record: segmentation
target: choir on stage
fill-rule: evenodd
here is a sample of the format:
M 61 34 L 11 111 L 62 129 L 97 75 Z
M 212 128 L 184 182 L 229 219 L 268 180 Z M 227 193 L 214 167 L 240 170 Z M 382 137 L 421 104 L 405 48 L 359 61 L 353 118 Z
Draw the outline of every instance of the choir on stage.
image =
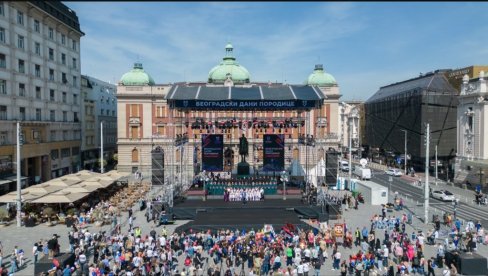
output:
M 224 201 L 244 201 L 242 202 L 251 201 L 257 201 L 264 200 L 264 189 L 262 188 L 227 188 L 224 193 Z

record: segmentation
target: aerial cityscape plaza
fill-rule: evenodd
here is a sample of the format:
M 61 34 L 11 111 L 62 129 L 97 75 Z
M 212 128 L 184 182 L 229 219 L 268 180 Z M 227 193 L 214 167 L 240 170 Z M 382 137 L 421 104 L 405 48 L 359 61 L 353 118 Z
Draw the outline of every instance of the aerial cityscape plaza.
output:
M 487 3 L 455 3 L 190 3 L 126 2 L 114 3 L 43 1 L 4 2 L 0 2 L 0 275 L 112 276 L 161 275 L 197 276 L 272 275 L 369 275 L 488 275 L 488 181 L 488 96 L 488 52 L 483 48 Z M 460 21 L 451 26 L 454 16 Z

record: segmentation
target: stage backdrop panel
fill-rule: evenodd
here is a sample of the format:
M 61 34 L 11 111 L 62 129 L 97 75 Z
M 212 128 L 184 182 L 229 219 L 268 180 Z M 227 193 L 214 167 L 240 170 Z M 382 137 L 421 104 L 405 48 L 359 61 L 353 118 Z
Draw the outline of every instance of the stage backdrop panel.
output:
M 202 134 L 202 170 L 209 171 L 223 171 L 223 134 Z
M 263 170 L 266 171 L 276 171 L 274 172 L 280 171 L 280 172 L 284 170 L 284 163 L 285 157 L 284 159 L 285 151 L 284 153 L 285 143 L 285 139 L 283 134 L 265 134 L 263 137 L 263 148 L 264 152 L 263 161 Z

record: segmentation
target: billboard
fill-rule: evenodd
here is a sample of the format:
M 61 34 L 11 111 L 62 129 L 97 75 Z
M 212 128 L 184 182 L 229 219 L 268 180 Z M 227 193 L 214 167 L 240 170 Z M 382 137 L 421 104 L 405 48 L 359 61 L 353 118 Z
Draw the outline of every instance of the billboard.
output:
M 223 171 L 223 134 L 202 134 L 202 170 L 209 171 Z
M 263 152 L 264 150 L 263 159 L 263 171 L 284 171 L 284 146 L 285 148 L 284 141 L 284 134 L 265 134 L 263 137 Z

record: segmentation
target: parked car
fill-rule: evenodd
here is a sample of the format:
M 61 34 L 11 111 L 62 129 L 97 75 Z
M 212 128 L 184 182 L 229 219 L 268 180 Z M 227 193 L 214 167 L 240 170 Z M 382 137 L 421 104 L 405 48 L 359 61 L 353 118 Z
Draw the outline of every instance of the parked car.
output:
M 387 175 L 396 176 L 401 176 L 402 174 L 402 172 L 398 169 L 388 169 L 386 172 Z
M 430 196 L 433 198 L 438 199 L 444 201 L 454 201 L 456 200 L 454 194 L 446 190 L 434 190 L 430 192 Z
M 349 165 L 350 164 L 346 161 L 341 161 L 340 164 L 340 169 L 344 172 L 348 172 L 350 168 Z

